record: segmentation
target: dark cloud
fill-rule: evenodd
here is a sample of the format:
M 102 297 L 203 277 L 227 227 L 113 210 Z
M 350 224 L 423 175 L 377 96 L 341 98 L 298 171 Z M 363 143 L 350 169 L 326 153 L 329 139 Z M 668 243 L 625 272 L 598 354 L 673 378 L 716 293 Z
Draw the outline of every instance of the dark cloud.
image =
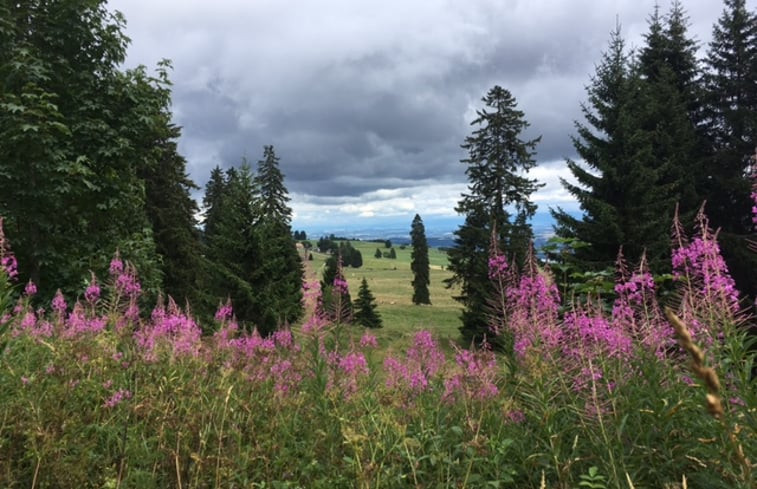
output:
M 531 126 L 524 137 L 543 136 L 537 152 L 540 163 L 550 163 L 541 174 L 550 179 L 550 170 L 563 171 L 562 159 L 575 156 L 570 139 L 585 95 L 584 89 L 618 18 L 631 45 L 639 45 L 655 0 L 572 0 L 505 0 L 410 2 L 402 0 L 366 3 L 349 0 L 325 0 L 318 2 L 176 1 L 118 0 L 110 3 L 126 15 L 133 44 L 128 63 L 154 64 L 161 56 L 174 59 L 175 117 L 184 129 L 180 147 L 187 157 L 193 179 L 203 185 L 212 167 L 236 165 L 244 155 L 254 164 L 262 154 L 262 145 L 275 144 L 289 189 L 309 205 L 317 205 L 320 198 L 349 200 L 378 190 L 465 183 L 460 145 L 472 129 L 469 125 L 484 93 L 496 83 L 512 91 Z M 712 25 L 723 9 L 715 0 L 688 2 L 692 33 L 701 41 L 708 41 Z M 549 197 L 560 198 L 560 187 L 551 186 Z

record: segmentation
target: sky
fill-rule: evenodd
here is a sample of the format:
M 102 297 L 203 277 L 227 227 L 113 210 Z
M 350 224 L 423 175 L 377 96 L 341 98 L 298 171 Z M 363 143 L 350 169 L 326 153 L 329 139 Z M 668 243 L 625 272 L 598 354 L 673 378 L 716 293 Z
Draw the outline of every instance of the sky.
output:
M 142 64 L 152 69 L 163 57 L 173 61 L 173 115 L 183 130 L 178 150 L 185 156 L 191 178 L 203 188 L 213 167 L 229 168 L 246 159 L 254 165 L 262 157 L 264 145 L 274 144 L 292 201 L 294 229 L 362 228 L 407 222 L 417 213 L 425 220 L 449 220 L 466 185 L 463 141 L 475 128 L 470 125 L 485 93 L 496 84 L 512 92 L 531 127 L 522 135 L 526 139 L 542 136 L 536 155 L 538 166 L 529 174 L 547 185 L 533 196 L 541 213 L 556 205 L 572 211 L 579 208 L 558 182 L 560 177 L 571 179 L 564 160 L 576 156 L 571 142 L 586 87 L 618 20 L 629 47 L 641 47 L 654 0 L 159 0 L 110 0 L 108 8 L 122 12 L 127 20 L 126 34 L 132 39 L 125 68 Z M 723 8 L 720 0 L 683 0 L 693 37 L 705 48 Z M 670 8 L 668 0 L 658 0 L 663 14 Z M 752 11 L 757 0 L 746 2 Z

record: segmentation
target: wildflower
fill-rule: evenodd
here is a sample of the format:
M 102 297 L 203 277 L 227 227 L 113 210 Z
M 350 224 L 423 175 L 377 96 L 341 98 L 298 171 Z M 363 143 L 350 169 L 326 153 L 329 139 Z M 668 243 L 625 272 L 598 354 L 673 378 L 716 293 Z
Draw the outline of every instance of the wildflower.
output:
M 0 216 L 0 264 L 9 278 L 14 279 L 18 274 L 18 264 L 15 257 L 11 251 L 8 242 L 5 237 L 3 229 L 3 218 Z
M 362 335 L 359 343 L 361 348 L 377 348 L 378 346 L 377 338 L 373 335 L 369 333 L 366 333 Z
M 108 408 L 113 408 L 125 400 L 131 399 L 132 393 L 128 390 L 120 389 L 114 393 L 111 397 L 104 402 L 103 407 Z
M 30 383 L 30 379 L 29 378 L 25 376 L 21 376 L 21 381 L 23 385 L 28 385 Z
M 98 300 L 100 298 L 101 290 L 97 283 L 96 278 L 92 273 L 92 278 L 90 283 L 85 292 L 85 298 L 87 302 L 91 304 L 95 304 Z
M 226 304 L 220 305 L 215 315 L 215 320 L 223 322 L 231 318 L 233 313 L 232 307 L 230 298 L 229 300 L 228 298 Z
M 24 291 L 25 295 L 29 296 L 30 297 L 36 294 L 37 292 L 37 288 L 33 281 L 30 279 L 28 283 L 26 285 Z
M 67 306 L 66 302 L 64 298 L 60 289 L 58 289 L 51 303 L 53 310 L 60 314 L 65 313 Z
M 114 256 L 110 263 L 109 271 L 111 275 L 115 276 L 119 276 L 124 270 L 124 264 L 120 258 L 120 254 L 117 250 Z
M 515 424 L 519 424 L 524 423 L 526 419 L 525 415 L 523 411 L 517 410 L 511 410 L 505 415 L 507 422 Z

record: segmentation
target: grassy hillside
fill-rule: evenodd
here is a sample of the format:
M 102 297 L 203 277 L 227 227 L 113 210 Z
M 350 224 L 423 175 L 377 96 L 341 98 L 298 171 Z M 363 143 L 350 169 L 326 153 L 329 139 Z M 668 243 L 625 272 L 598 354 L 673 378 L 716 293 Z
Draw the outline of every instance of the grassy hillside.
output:
M 388 251 L 382 243 L 351 241 L 352 246 L 361 251 L 364 265 L 357 269 L 346 267 L 344 271 L 354 300 L 363 276 L 367 279 L 370 289 L 376 298 L 379 312 L 385 325 L 382 329 L 375 331 L 380 343 L 388 349 L 404 348 L 405 340 L 421 329 L 433 330 L 443 345 L 459 339 L 459 326 L 460 306 L 452 297 L 456 292 L 445 287 L 443 281 L 453 275 L 447 269 L 447 253 L 434 248 L 429 250 L 430 274 L 430 293 L 432 306 L 421 306 L 412 304 L 412 272 L 410 268 L 412 247 L 408 246 L 403 250 L 396 246 L 397 259 L 379 258 L 373 257 L 377 248 Z M 320 279 L 328 254 L 313 252 L 313 261 L 307 261 L 308 280 Z

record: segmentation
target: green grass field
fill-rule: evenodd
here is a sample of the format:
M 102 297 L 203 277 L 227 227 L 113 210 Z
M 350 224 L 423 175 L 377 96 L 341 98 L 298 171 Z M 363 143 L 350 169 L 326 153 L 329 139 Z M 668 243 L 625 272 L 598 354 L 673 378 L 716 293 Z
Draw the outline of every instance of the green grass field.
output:
M 404 348 L 406 341 L 418 330 L 427 329 L 433 332 L 446 349 L 450 342 L 457 342 L 460 337 L 459 329 L 461 306 L 451 297 L 456 293 L 455 289 L 447 289 L 443 281 L 453 275 L 447 269 L 447 253 L 434 248 L 429 249 L 431 305 L 413 305 L 412 300 L 413 289 L 411 284 L 413 276 L 410 266 L 412 247 L 408 246 L 401 250 L 399 246 L 394 247 L 397 255 L 397 259 L 375 258 L 376 248 L 387 251 L 383 243 L 351 241 L 352 246 L 360 251 L 363 257 L 363 266 L 356 269 L 346 266 L 344 273 L 350 287 L 350 292 L 354 300 L 363 277 L 367 280 L 370 289 L 375 297 L 383 322 L 383 328 L 373 331 L 384 349 L 389 351 Z M 313 252 L 313 261 L 307 261 L 308 280 L 321 278 L 327 254 Z M 363 328 L 357 328 L 362 334 Z

